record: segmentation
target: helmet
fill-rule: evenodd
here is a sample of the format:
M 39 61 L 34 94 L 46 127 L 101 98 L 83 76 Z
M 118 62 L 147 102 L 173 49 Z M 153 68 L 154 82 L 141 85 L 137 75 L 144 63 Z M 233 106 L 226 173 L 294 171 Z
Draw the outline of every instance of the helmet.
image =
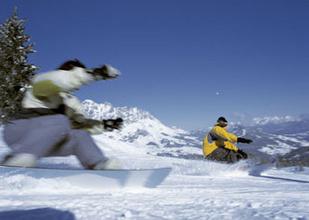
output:
M 73 69 L 75 67 L 86 68 L 86 66 L 77 59 L 73 59 L 75 60 L 69 60 L 65 62 L 58 67 L 58 70 L 64 70 L 68 71 Z
M 217 124 L 222 127 L 226 127 L 228 125 L 228 121 L 223 117 L 222 116 L 217 119 Z

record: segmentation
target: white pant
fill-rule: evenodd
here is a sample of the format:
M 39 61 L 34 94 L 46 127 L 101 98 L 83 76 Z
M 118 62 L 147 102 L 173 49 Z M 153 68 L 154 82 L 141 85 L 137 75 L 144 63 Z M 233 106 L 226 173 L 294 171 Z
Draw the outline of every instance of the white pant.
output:
M 71 123 L 67 117 L 59 114 L 60 115 L 52 115 L 36 117 L 28 119 L 23 119 L 15 120 L 6 124 L 4 127 L 4 139 L 8 145 L 13 150 L 13 154 L 22 153 L 27 153 L 32 154 L 39 158 L 41 157 L 56 156 L 62 156 L 75 155 L 85 168 L 91 168 L 99 162 L 107 160 L 103 153 L 94 142 L 91 136 L 87 131 L 71 128 Z

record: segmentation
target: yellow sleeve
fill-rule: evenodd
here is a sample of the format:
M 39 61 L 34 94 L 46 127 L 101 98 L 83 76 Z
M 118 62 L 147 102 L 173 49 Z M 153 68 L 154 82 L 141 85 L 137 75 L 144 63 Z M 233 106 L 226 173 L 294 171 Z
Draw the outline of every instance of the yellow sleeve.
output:
M 32 85 L 32 91 L 34 96 L 39 99 L 45 99 L 52 96 L 59 95 L 60 91 L 61 93 L 61 88 L 54 83 L 50 80 L 43 80 L 37 82 Z
M 225 148 L 235 151 L 236 153 L 238 149 L 233 143 L 229 142 L 224 142 L 224 148 Z
M 238 137 L 235 135 L 231 133 L 228 133 L 227 131 L 227 133 L 229 137 L 230 142 L 235 143 L 237 142 Z
M 228 141 L 233 143 L 237 142 L 237 136 L 233 134 L 228 132 L 223 128 L 219 126 L 215 126 L 213 129 L 213 132 L 218 136 L 225 141 Z

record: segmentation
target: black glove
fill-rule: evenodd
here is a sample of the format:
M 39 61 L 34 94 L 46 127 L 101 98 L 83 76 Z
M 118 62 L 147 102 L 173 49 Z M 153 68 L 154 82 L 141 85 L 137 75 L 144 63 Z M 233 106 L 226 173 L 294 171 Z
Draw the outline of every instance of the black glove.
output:
M 122 128 L 123 124 L 123 120 L 122 118 L 119 118 L 115 119 L 111 119 L 103 120 L 102 122 L 105 130 L 110 131 L 111 131 L 115 129 L 119 130 L 120 129 Z
M 246 153 L 240 149 L 238 149 L 237 152 L 238 153 L 240 154 L 242 158 L 247 159 L 248 157 L 247 153 Z
M 238 143 L 244 143 L 249 144 L 253 142 L 251 139 L 249 139 L 238 137 L 237 140 Z
M 117 78 L 120 74 L 119 70 L 109 65 L 103 65 L 103 66 L 96 68 L 95 68 L 88 73 L 90 73 L 95 76 L 96 79 L 101 79 L 105 80 Z

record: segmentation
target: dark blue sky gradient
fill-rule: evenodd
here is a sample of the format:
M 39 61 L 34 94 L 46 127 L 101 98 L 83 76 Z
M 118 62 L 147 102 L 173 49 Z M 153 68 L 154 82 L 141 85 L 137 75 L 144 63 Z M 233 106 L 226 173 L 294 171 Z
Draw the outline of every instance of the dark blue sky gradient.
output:
M 14 5 L 18 7 L 19 16 L 27 19 L 26 31 L 32 38 L 37 52 L 30 57 L 31 62 L 40 67 L 40 71 L 47 71 L 53 69 L 69 58 L 78 58 L 87 65 L 91 67 L 106 63 L 112 64 L 124 73 L 119 79 L 113 81 L 97 82 L 80 90 L 77 94 L 81 99 L 89 98 L 99 102 L 109 101 L 116 106 L 136 106 L 150 112 L 167 124 L 189 129 L 208 127 L 220 116 L 224 115 L 230 120 L 235 120 L 244 115 L 250 117 L 270 115 L 296 115 L 309 112 L 309 1 L 305 0 L 237 0 L 189 1 L 171 0 L 167 1 L 123 0 L 104 1 L 98 0 L 56 0 L 50 1 L 26 0 L 0 0 L 0 20 L 1 24 L 12 13 Z

